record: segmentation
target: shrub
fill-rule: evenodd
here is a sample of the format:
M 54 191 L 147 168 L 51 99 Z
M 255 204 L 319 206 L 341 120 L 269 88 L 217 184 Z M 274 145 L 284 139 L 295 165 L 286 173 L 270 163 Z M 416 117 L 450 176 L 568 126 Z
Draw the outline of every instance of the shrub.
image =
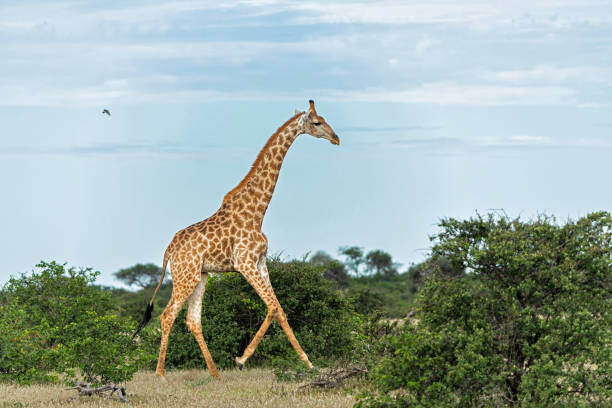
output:
M 268 270 L 278 298 L 285 311 L 290 324 L 301 346 L 315 363 L 322 364 L 351 352 L 355 339 L 354 333 L 359 323 L 349 301 L 342 296 L 332 283 L 324 278 L 325 268 L 301 261 L 282 262 L 274 259 L 268 261 Z M 245 279 L 238 273 L 226 273 L 209 278 L 203 301 L 202 320 L 203 334 L 216 365 L 220 368 L 235 367 L 234 358 L 242 354 L 263 321 L 267 312 L 266 307 Z M 195 339 L 184 323 L 186 314 L 184 310 L 178 316 L 171 333 L 166 360 L 168 368 L 204 367 L 205 363 Z M 249 361 L 250 365 L 267 365 L 275 358 L 298 359 L 280 325 L 273 323 Z M 159 322 L 142 331 L 142 342 L 151 353 L 158 353 L 160 341 Z M 153 368 L 155 364 L 152 360 L 149 367 Z
M 82 375 L 85 380 L 98 384 L 102 383 L 127 381 L 132 377 L 144 355 L 136 347 L 130 336 L 134 326 L 132 322 L 120 319 L 113 312 L 113 303 L 109 293 L 92 286 L 98 274 L 90 269 L 67 268 L 54 262 L 41 262 L 32 274 L 10 279 L 0 295 L 0 375 L 2 379 L 24 383 L 55 380 L 60 373 L 68 383 L 73 383 Z
M 0 305 L 0 381 L 15 381 L 22 384 L 30 384 L 34 382 L 49 382 L 54 380 L 58 377 L 53 371 L 57 364 L 57 355 L 54 350 L 48 347 L 46 339 L 52 330 L 46 323 L 35 326 L 28 325 L 29 317 L 26 311 L 13 302 Z
M 436 273 L 428 279 L 418 298 L 420 322 L 416 325 L 405 324 L 399 334 L 387 337 L 388 353 L 373 371 L 371 378 L 377 391 L 363 394 L 358 406 L 502 406 L 519 405 L 529 407 L 552 406 L 606 406 L 612 399 L 612 328 L 612 264 L 612 217 L 604 212 L 591 214 L 577 221 L 559 227 L 549 216 L 526 222 L 491 215 L 463 221 L 448 219 L 441 221 L 442 232 L 437 235 L 432 256 L 448 258 L 455 270 L 465 269 L 470 272 L 462 279 Z

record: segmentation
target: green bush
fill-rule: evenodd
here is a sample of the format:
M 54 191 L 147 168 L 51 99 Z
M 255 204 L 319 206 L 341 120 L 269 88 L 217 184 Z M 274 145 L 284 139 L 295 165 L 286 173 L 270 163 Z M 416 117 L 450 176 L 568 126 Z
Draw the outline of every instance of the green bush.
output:
M 408 273 L 404 273 L 390 277 L 384 277 L 380 275 L 364 276 L 351 279 L 346 290 L 347 296 L 352 299 L 356 311 L 364 316 L 381 312 L 388 318 L 404 318 L 414 307 L 414 302 L 416 295 L 415 286 L 412 281 L 411 277 Z
M 96 384 L 127 381 L 132 377 L 145 356 L 130 336 L 134 326 L 133 322 L 118 318 L 114 313 L 114 305 L 109 293 L 92 286 L 98 274 L 90 269 L 67 268 L 54 262 L 41 262 L 32 274 L 10 279 L 0 294 L 0 379 L 25 383 L 50 381 L 56 379 L 60 373 L 67 382 L 72 383 L 81 378 Z
M 53 349 L 48 347 L 46 339 L 53 330 L 46 324 L 40 324 L 36 326 L 29 324 L 30 317 L 24 309 L 14 302 L 10 302 L 0 306 L 0 381 L 15 381 L 22 384 L 30 384 L 36 382 L 49 382 L 58 378 L 54 370 L 57 365 L 57 354 Z
M 278 298 L 285 311 L 290 324 L 300 344 L 315 364 L 324 364 L 333 359 L 350 354 L 353 348 L 359 320 L 353 311 L 351 304 L 335 287 L 334 283 L 324 279 L 325 266 L 315 266 L 307 262 L 298 261 L 282 262 L 278 260 L 268 260 L 268 267 L 271 280 Z M 203 334 L 215 362 L 219 368 L 235 367 L 234 357 L 240 356 L 255 334 L 266 316 L 266 307 L 245 279 L 239 273 L 227 273 L 210 277 L 204 296 L 202 315 Z M 205 363 L 195 339 L 185 324 L 185 309 L 178 316 L 171 333 L 167 355 L 167 368 L 204 367 Z M 280 325 L 273 323 L 247 364 L 254 365 L 267 365 L 275 358 L 298 359 Z M 158 353 L 160 341 L 159 322 L 155 322 L 141 332 L 142 345 L 151 353 Z M 151 361 L 150 368 L 155 367 L 155 362 Z
M 541 217 L 534 221 L 524 222 L 491 215 L 463 221 L 448 219 L 441 221 L 442 232 L 435 237 L 433 256 L 447 258 L 453 265 L 453 270 L 468 270 L 467 277 L 454 277 L 439 273 L 428 278 L 418 298 L 419 324 L 404 324 L 399 334 L 386 337 L 387 354 L 373 370 L 371 377 L 376 391 L 364 392 L 358 406 L 519 406 L 532 407 L 568 406 L 609 406 L 612 400 L 612 313 L 612 217 L 603 211 L 560 226 L 550 217 Z

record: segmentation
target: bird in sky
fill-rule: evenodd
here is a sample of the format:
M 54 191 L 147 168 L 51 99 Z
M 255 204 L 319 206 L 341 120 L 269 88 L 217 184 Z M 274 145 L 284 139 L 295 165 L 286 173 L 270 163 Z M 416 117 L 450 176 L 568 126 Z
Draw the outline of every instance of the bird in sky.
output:
M 104 114 L 108 114 L 106 115 L 111 116 L 111 114 L 109 110 L 108 109 L 105 109 L 101 112 Z

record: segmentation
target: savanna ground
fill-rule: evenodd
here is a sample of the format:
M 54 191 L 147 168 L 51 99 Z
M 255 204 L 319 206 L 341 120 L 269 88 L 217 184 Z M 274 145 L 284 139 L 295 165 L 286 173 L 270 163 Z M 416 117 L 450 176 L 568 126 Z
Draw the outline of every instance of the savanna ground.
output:
M 234 370 L 221 371 L 222 381 L 215 381 L 206 370 L 198 369 L 169 371 L 166 375 L 168 382 L 163 384 L 152 371 L 142 371 L 137 373 L 132 380 L 125 384 L 130 407 L 318 407 L 352 407 L 355 401 L 353 391 L 346 388 L 327 391 L 307 389 L 298 389 L 300 384 L 293 382 L 284 382 L 276 380 L 271 370 L 256 368 L 242 371 Z M 61 385 L 43 385 L 21 386 L 13 384 L 0 384 L 0 407 L 126 407 L 115 395 L 111 398 L 96 396 L 79 396 L 75 390 L 67 390 Z

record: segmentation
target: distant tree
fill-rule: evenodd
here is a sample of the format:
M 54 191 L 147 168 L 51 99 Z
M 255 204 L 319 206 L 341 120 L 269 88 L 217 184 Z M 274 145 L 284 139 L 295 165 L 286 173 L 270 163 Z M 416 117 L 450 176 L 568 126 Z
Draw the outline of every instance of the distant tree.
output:
M 311 265 L 326 265 L 333 261 L 335 259 L 325 252 L 321 250 L 319 250 L 311 256 L 310 261 Z
M 153 263 L 142 264 L 138 263 L 130 267 L 122 269 L 114 273 L 114 276 L 119 280 L 129 286 L 137 286 L 143 289 L 148 287 L 157 285 L 161 275 L 161 268 Z
M 390 278 L 397 275 L 397 264 L 393 262 L 392 257 L 389 253 L 381 250 L 371 250 L 365 257 L 365 262 L 367 271 L 371 274 L 385 278 Z
M 353 246 L 343 246 L 338 249 L 338 252 L 342 255 L 346 257 L 346 259 L 344 263 L 347 268 L 352 272 L 354 276 L 360 276 L 360 267 L 365 263 L 363 250 L 361 247 Z
M 310 259 L 310 263 L 315 266 L 322 265 L 325 269 L 324 277 L 337 282 L 341 285 L 345 285 L 348 281 L 348 274 L 345 265 L 341 262 L 333 258 L 328 254 L 323 251 L 317 251 Z
M 425 279 L 435 274 L 450 278 L 459 278 L 465 276 L 465 270 L 461 267 L 457 267 L 453 266 L 449 259 L 443 256 L 439 256 L 434 258 L 430 258 L 423 262 L 415 265 L 412 265 L 407 272 L 414 286 L 413 287 L 415 291 L 424 285 Z

